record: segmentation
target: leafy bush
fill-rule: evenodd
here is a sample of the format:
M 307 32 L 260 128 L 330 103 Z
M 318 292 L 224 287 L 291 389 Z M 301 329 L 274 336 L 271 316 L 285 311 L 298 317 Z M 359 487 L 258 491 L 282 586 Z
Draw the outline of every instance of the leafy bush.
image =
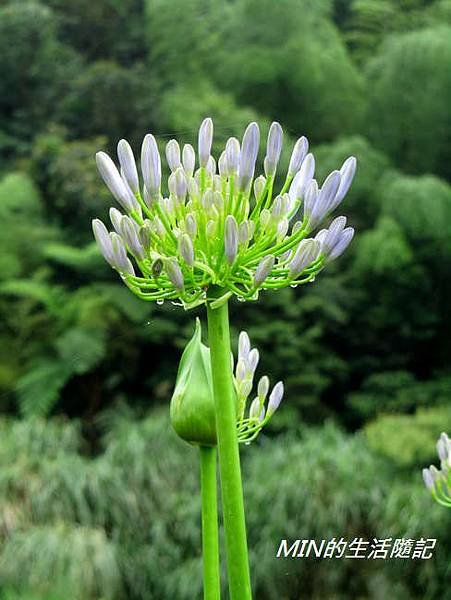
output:
M 128 598 L 135 600 L 151 597 L 183 600 L 201 596 L 201 571 L 197 451 L 178 440 L 169 428 L 167 411 L 136 421 L 120 413 L 105 415 L 104 451 L 94 458 L 82 457 L 68 424 L 53 422 L 25 422 L 20 425 L 3 421 L 0 442 L 1 475 L 0 480 L 0 580 L 16 589 L 29 589 L 58 596 L 58 585 L 66 585 L 64 598 Z M 249 536 L 256 597 L 266 600 L 279 598 L 282 585 L 285 599 L 298 598 L 300 590 L 310 598 L 333 597 L 374 597 L 374 589 L 397 590 L 399 598 L 439 598 L 446 575 L 446 554 L 451 550 L 443 534 L 446 516 L 441 508 L 433 504 L 423 486 L 420 473 L 405 478 L 392 468 L 392 463 L 372 453 L 362 435 L 347 436 L 330 423 L 322 428 L 306 429 L 273 440 L 262 436 L 260 443 L 243 451 Z M 328 539 L 335 537 L 438 537 L 441 552 L 434 561 L 409 561 L 405 568 L 396 561 L 334 561 L 333 568 L 329 561 L 274 559 L 281 538 Z M 55 444 L 54 435 L 64 441 Z
M 451 407 L 447 405 L 430 408 L 419 409 L 414 415 L 382 415 L 365 426 L 364 430 L 370 447 L 389 458 L 397 465 L 402 467 L 419 468 L 423 465 L 435 461 L 436 455 L 435 444 L 441 432 L 449 430 L 451 423 Z

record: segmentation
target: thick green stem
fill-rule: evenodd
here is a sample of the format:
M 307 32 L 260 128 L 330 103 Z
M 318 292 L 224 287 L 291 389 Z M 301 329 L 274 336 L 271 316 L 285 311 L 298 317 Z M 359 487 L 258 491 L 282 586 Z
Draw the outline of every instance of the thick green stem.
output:
M 200 446 L 200 455 L 201 490 L 202 510 L 202 536 L 203 566 L 204 600 L 220 600 L 220 595 L 219 546 L 218 541 L 217 485 L 216 476 L 216 448 L 212 447 Z
M 251 600 L 252 596 L 251 590 L 248 557 L 244 508 L 239 451 L 236 427 L 237 410 L 232 375 L 228 307 L 227 302 L 214 309 L 207 303 L 208 323 L 208 335 L 210 349 L 215 402 L 222 503 L 225 535 L 230 600 Z M 217 290 L 218 295 L 224 294 L 224 290 Z

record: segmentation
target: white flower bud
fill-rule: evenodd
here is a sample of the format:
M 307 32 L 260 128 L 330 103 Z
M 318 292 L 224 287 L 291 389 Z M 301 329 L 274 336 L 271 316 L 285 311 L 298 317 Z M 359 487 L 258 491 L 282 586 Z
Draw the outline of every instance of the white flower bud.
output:
M 110 157 L 104 152 L 98 152 L 96 155 L 96 161 L 99 172 L 110 191 L 115 198 L 125 210 L 129 212 L 140 207 L 136 199 L 130 191 Z
M 247 127 L 243 137 L 241 149 L 238 173 L 238 188 L 243 191 L 247 189 L 254 175 L 255 165 L 258 153 L 260 133 L 257 123 L 252 122 Z
M 212 220 L 209 220 L 206 225 L 206 234 L 207 238 L 212 239 L 216 236 L 217 225 L 216 221 Z
M 213 136 L 213 123 L 211 118 L 206 118 L 202 123 L 199 129 L 198 141 L 198 145 L 199 165 L 206 168 L 208 160 L 210 156 Z
M 117 152 L 124 180 L 125 180 L 134 194 L 139 193 L 139 182 L 135 159 L 130 144 L 125 139 L 121 139 L 117 146 Z
M 248 335 L 246 331 L 242 331 L 239 335 L 238 346 L 238 354 L 239 360 L 242 359 L 247 360 L 251 347 L 250 340 Z
M 321 230 L 326 232 L 318 238 L 318 234 L 314 239 L 320 239 L 321 243 L 321 252 L 328 255 L 334 247 L 338 241 L 342 232 L 345 227 L 346 223 L 346 217 L 341 216 L 334 219 L 330 225 L 328 230 Z
M 292 177 L 298 172 L 307 154 L 309 145 L 307 139 L 303 136 L 298 139 L 294 146 L 290 160 L 288 171 L 288 175 Z
M 247 360 L 248 368 L 248 375 L 252 377 L 255 372 L 257 366 L 259 361 L 259 353 L 257 349 L 253 348 L 249 353 Z
M 180 254 L 185 262 L 188 266 L 192 267 L 194 263 L 194 250 L 191 238 L 188 234 L 184 233 L 179 237 L 178 244 L 178 249 Z
M 228 215 L 225 220 L 224 235 L 224 243 L 225 253 L 228 263 L 231 264 L 233 263 L 236 257 L 238 249 L 238 228 L 236 220 L 233 215 Z
M 237 363 L 236 370 L 236 379 L 238 383 L 241 383 L 246 377 L 247 373 L 247 369 L 245 360 L 242 358 L 240 358 Z
M 434 479 L 429 469 L 425 468 L 422 470 L 423 480 L 425 484 L 425 485 L 428 490 L 432 490 L 434 487 Z
M 264 401 L 266 397 L 269 390 L 269 378 L 265 375 L 260 378 L 258 385 L 258 396 L 262 403 Z
M 326 179 L 322 187 L 319 191 L 318 196 L 309 215 L 306 211 L 307 207 L 307 203 L 305 203 L 305 213 L 308 218 L 309 227 L 315 227 L 330 211 L 341 180 L 340 171 L 332 171 Z
M 189 236 L 193 239 L 196 237 L 197 231 L 197 223 L 195 215 L 192 213 L 190 213 L 186 215 L 185 222 L 185 229 Z
M 289 272 L 288 274 L 290 278 L 295 278 L 318 257 L 321 246 L 319 241 L 311 239 L 305 239 L 300 242 L 288 266 Z
M 354 229 L 351 227 L 346 227 L 341 233 L 338 240 L 329 254 L 327 258 L 328 261 L 334 260 L 340 256 L 346 249 L 349 245 L 353 238 L 354 234 Z
M 228 177 L 229 173 L 226 154 L 224 150 L 220 156 L 218 162 L 218 167 L 220 176 L 224 177 Z
M 267 209 L 263 209 L 260 214 L 259 217 L 260 223 L 263 229 L 264 230 L 267 226 L 269 223 L 271 218 L 271 214 L 269 210 Z
M 275 174 L 281 153 L 283 137 L 283 132 L 282 128 L 278 122 L 273 122 L 271 126 L 268 134 L 266 156 L 264 160 L 264 169 L 267 176 Z
M 288 219 L 284 217 L 280 220 L 280 221 L 277 226 L 277 238 L 278 240 L 282 240 L 286 235 L 288 231 L 289 225 Z
M 255 179 L 254 184 L 254 195 L 256 200 L 258 201 L 261 197 L 265 188 L 266 182 L 266 180 L 264 176 L 260 175 Z
M 199 193 L 200 193 L 198 184 L 194 178 L 190 178 L 188 184 L 188 190 L 190 198 L 194 198 L 195 199 L 199 197 Z
M 210 156 L 207 161 L 206 168 L 206 172 L 209 176 L 213 177 L 216 173 L 216 162 L 213 156 Z
M 94 219 L 92 222 L 92 227 L 94 236 L 98 246 L 103 256 L 108 263 L 112 265 L 114 260 L 113 254 L 113 250 L 110 236 L 108 231 L 103 223 L 100 219 Z
M 233 137 L 228 139 L 225 149 L 226 162 L 227 162 L 228 175 L 235 175 L 238 171 L 240 159 L 240 142 L 235 138 Z
M 267 415 L 272 415 L 276 411 L 280 404 L 282 400 L 284 392 L 284 388 L 283 384 L 280 380 L 274 387 L 269 397 L 269 399 L 267 411 Z
M 160 192 L 161 178 L 161 160 L 156 141 L 152 134 L 147 134 L 143 141 L 141 153 L 141 167 L 145 186 L 150 198 L 154 199 L 158 197 Z
M 115 231 L 119 234 L 120 234 L 120 222 L 123 216 L 123 215 L 120 211 L 113 207 L 111 207 L 109 211 L 109 217 Z
M 251 381 L 247 379 L 242 381 L 241 381 L 239 385 L 239 395 L 243 398 L 247 398 L 252 390 L 252 381 Z
M 249 418 L 255 420 L 259 419 L 259 417 L 261 413 L 261 403 L 259 398 L 257 396 L 252 402 L 250 406 L 249 413 Z
M 334 200 L 334 204 L 331 210 L 334 210 L 343 199 L 348 191 L 350 187 L 354 177 L 356 169 L 356 157 L 351 156 L 344 162 L 340 170 L 341 179 L 339 187 Z
M 183 274 L 181 269 L 177 261 L 174 257 L 170 257 L 164 261 L 164 267 L 167 275 L 169 279 L 176 289 L 180 291 L 184 290 L 184 283 Z
M 249 240 L 249 225 L 247 221 L 243 221 L 239 226 L 238 237 L 239 244 L 246 244 Z
M 174 172 L 175 184 L 175 194 L 177 198 L 180 202 L 184 202 L 187 194 L 188 186 L 185 173 L 183 169 L 180 167 Z
M 270 273 L 275 263 L 275 256 L 269 255 L 263 258 L 262 258 L 257 267 L 254 276 L 253 282 L 255 287 L 260 287 Z
M 289 192 L 291 200 L 298 200 L 304 198 L 308 187 L 313 178 L 315 167 L 315 160 L 313 154 L 309 153 L 303 161 L 300 170 L 296 174 L 291 184 Z
M 128 274 L 134 275 L 134 270 L 132 264 L 128 258 L 124 243 L 121 237 L 117 233 L 113 232 L 110 235 L 112 245 L 113 259 L 113 266 L 121 272 Z
M 181 166 L 180 155 L 180 148 L 178 143 L 175 139 L 171 139 L 166 146 L 166 157 L 168 165 L 171 171 L 172 172 L 176 171 Z
M 183 167 L 188 178 L 190 178 L 193 176 L 195 165 L 195 152 L 193 147 L 189 144 L 185 144 L 183 148 L 182 155 L 182 159 Z
M 141 243 L 138 236 L 135 224 L 129 217 L 123 216 L 120 222 L 120 232 L 123 239 L 128 247 L 130 251 L 137 259 L 142 260 L 145 258 L 145 253 Z

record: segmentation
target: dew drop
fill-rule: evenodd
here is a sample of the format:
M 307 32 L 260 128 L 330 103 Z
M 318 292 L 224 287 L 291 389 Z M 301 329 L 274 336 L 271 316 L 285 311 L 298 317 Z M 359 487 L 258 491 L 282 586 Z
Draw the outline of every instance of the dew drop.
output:
M 246 444 L 244 445 L 248 446 L 252 443 L 249 441 L 248 441 L 244 443 Z
M 315 281 L 315 277 L 314 277 L 310 279 L 309 282 L 312 283 Z
M 290 284 L 290 287 L 293 288 L 297 288 L 298 286 L 298 284 Z
M 238 296 L 237 299 L 239 302 L 244 302 L 245 300 L 245 298 L 240 296 Z
M 156 303 L 159 305 L 163 305 L 164 304 L 164 300 L 162 299 L 158 299 Z

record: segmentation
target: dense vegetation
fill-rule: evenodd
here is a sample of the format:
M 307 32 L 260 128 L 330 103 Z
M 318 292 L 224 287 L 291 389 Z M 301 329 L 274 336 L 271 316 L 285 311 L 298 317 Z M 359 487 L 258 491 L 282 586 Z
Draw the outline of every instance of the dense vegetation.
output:
M 0 1 L 0 412 L 0 596 L 3 600 L 199 598 L 200 572 L 196 452 L 186 452 L 167 426 L 166 414 L 180 351 L 191 334 L 194 315 L 171 305 L 154 306 L 139 302 L 117 280 L 92 243 L 90 219 L 105 216 L 112 200 L 96 172 L 93 156 L 99 148 L 113 152 L 120 137 L 128 138 L 137 150 L 144 133 L 154 131 L 162 145 L 173 136 L 194 143 L 199 122 L 207 115 L 214 117 L 216 148 L 255 118 L 266 127 L 274 118 L 284 125 L 286 146 L 304 133 L 311 140 L 321 179 L 351 153 L 358 158 L 358 174 L 343 210 L 358 233 L 348 253 L 310 286 L 261 295 L 261 302 L 231 306 L 234 336 L 245 327 L 262 354 L 261 370 L 286 381 L 286 403 L 262 443 L 243 452 L 256 597 L 261 598 L 306 598 L 443 598 L 451 549 L 443 509 L 433 505 L 422 486 L 419 468 L 433 459 L 435 440 L 441 430 L 451 430 L 451 311 L 451 2 L 447 0 L 210 0 L 76 0 Z M 439 549 L 434 561 L 366 564 L 274 560 L 275 542 L 289 535 L 301 537 L 437 537 Z

